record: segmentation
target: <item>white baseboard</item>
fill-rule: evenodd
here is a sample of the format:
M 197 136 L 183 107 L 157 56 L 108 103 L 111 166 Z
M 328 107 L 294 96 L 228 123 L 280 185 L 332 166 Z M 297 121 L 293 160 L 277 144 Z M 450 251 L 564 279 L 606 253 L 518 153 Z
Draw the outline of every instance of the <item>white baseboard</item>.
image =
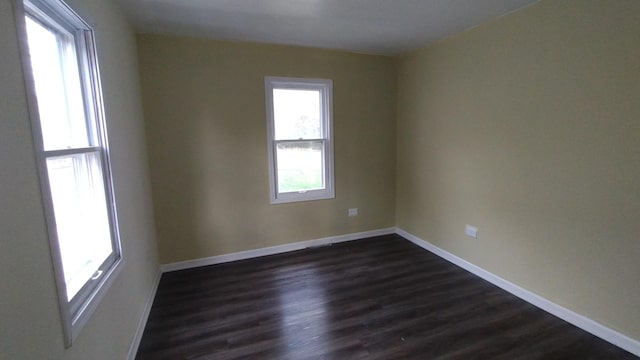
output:
M 160 281 L 162 273 L 161 271 L 158 271 L 144 309 L 129 349 L 127 359 L 130 360 L 135 360 L 136 355 L 141 341 L 144 330 L 146 326 L 147 322 L 157 291 Z
M 168 272 L 198 267 L 223 263 L 276 254 L 299 250 L 311 247 L 320 246 L 372 237 L 391 234 L 395 233 L 395 227 L 341 235 L 275 246 L 233 253 L 179 262 L 172 263 L 161 265 L 161 272 Z
M 454 264 L 480 277 L 539 308 L 560 318 L 598 337 L 640 357 L 640 342 L 588 318 L 572 311 L 504 279 L 434 245 L 404 230 L 397 228 L 396 233 L 417 245 Z

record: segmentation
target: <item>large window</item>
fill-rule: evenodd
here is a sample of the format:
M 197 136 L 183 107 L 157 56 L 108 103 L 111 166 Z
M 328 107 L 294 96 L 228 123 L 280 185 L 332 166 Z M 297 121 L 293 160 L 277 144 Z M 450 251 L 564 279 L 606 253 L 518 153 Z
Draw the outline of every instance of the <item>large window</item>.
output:
M 71 343 L 91 312 L 121 260 L 121 255 L 116 221 L 97 60 L 92 30 L 76 13 L 60 0 L 26 0 L 22 5 L 25 12 L 19 12 L 22 36 L 25 41 L 25 73 L 31 75 L 27 82 L 35 97 L 31 99 L 32 124 L 51 244 L 67 346 Z
M 334 198 L 332 123 L 332 80 L 266 77 L 265 81 L 266 89 L 268 128 L 268 142 L 270 169 L 271 203 L 279 203 Z

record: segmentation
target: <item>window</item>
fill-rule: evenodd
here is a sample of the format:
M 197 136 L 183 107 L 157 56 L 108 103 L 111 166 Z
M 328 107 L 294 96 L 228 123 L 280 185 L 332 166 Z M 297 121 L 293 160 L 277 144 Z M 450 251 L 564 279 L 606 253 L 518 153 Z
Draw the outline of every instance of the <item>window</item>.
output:
M 334 198 L 332 123 L 332 80 L 267 77 L 265 81 L 266 91 L 268 130 L 268 144 L 270 168 L 271 203 L 281 203 Z
M 26 82 L 36 97 L 31 99 L 32 125 L 53 258 L 54 262 L 66 342 L 69 346 L 90 314 L 122 261 L 117 228 L 102 102 L 101 90 L 92 30 L 76 13 L 60 0 L 26 0 L 18 22 L 25 25 L 21 30 L 26 42 L 23 46 L 25 54 L 25 74 L 32 77 Z

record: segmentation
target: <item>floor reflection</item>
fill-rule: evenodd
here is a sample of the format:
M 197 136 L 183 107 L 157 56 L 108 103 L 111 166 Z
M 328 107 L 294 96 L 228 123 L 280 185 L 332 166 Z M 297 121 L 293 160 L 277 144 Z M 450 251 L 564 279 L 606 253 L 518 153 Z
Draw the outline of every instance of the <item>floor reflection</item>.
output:
M 282 344 L 282 355 L 291 358 L 296 358 L 295 354 L 313 352 L 313 348 L 321 348 L 329 340 L 328 327 L 329 314 L 328 301 L 324 284 L 314 264 L 295 265 L 300 268 L 295 271 L 290 268 L 283 269 L 277 274 L 279 295 Z

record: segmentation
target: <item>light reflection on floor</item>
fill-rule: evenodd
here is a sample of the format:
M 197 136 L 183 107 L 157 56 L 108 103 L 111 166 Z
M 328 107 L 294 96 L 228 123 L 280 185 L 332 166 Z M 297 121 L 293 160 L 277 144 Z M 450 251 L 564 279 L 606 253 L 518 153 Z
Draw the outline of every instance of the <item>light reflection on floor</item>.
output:
M 325 288 L 321 281 L 319 276 L 313 276 L 317 271 L 312 263 L 301 266 L 306 269 L 302 270 L 306 275 L 304 281 L 302 276 L 286 277 L 281 279 L 278 286 L 279 292 L 281 330 L 283 342 L 283 352 L 290 355 L 300 352 L 309 352 L 330 340 L 328 336 L 328 320 L 329 316 Z M 292 273 L 290 268 L 281 270 L 283 274 Z

